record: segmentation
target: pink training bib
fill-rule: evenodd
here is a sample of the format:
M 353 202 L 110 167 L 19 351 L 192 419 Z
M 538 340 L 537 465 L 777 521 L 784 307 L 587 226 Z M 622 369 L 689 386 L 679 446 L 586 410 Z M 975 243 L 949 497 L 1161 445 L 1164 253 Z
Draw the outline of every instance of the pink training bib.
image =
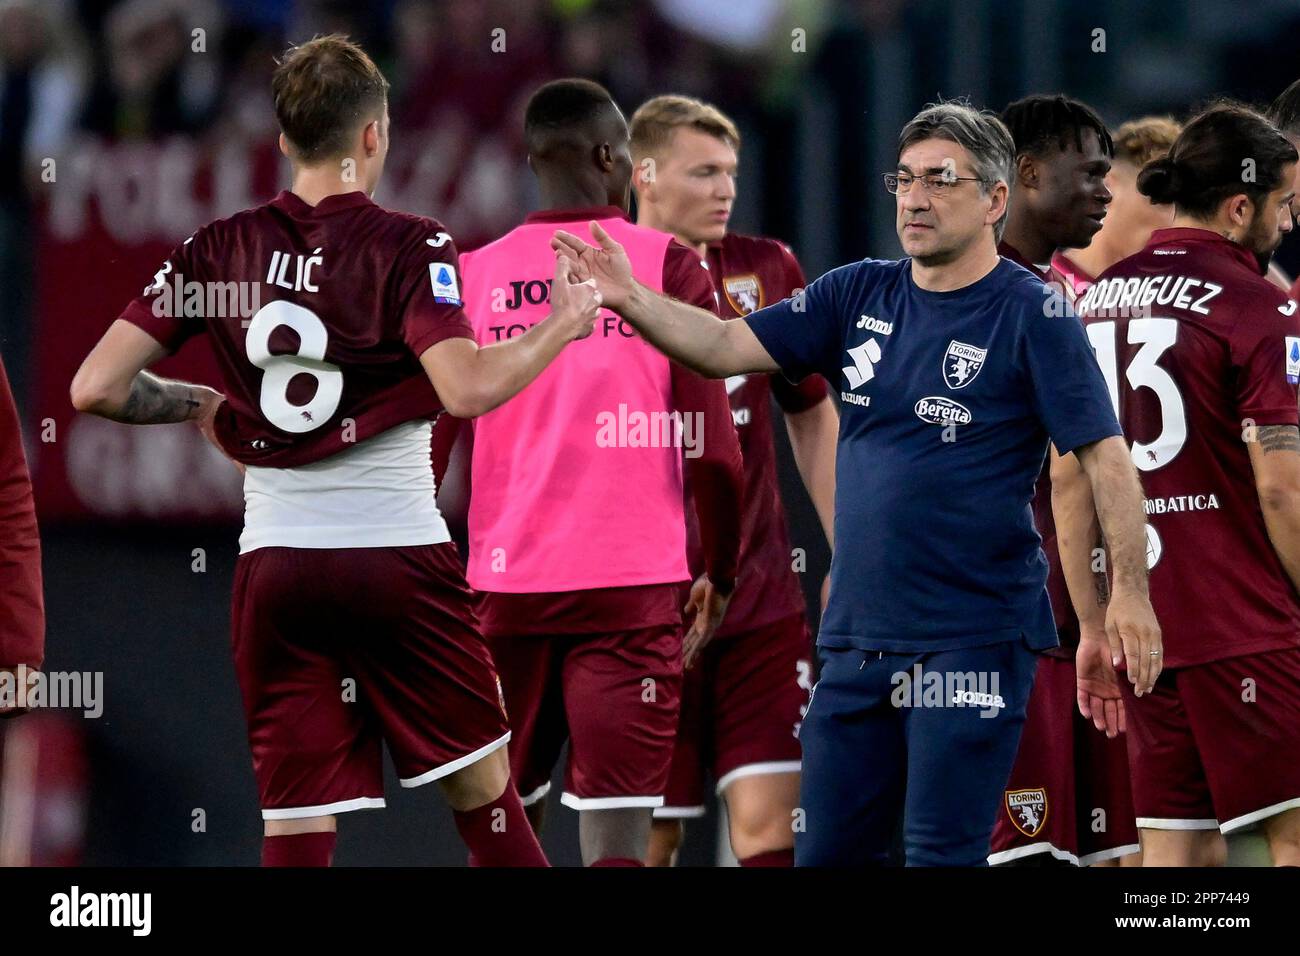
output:
M 475 589 L 492 592 L 528 593 L 670 583 L 687 579 L 680 419 L 674 409 L 669 362 L 612 311 L 603 310 L 592 335 L 567 347 L 538 378 L 503 406 L 475 420 L 469 534 L 468 581 Z M 548 242 L 557 228 L 588 237 L 587 220 L 568 222 L 540 221 L 523 224 L 489 246 L 461 255 L 464 307 L 481 346 L 517 336 L 547 316 L 555 256 Z M 627 250 L 637 280 L 661 292 L 665 255 L 671 236 L 609 217 L 599 222 Z

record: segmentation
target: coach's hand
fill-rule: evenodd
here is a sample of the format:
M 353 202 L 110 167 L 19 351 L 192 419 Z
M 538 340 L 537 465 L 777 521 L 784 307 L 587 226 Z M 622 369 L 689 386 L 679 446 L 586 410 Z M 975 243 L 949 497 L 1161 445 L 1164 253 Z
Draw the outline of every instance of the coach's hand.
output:
M 1161 631 L 1147 594 L 1143 591 L 1116 586 L 1108 605 L 1105 625 L 1113 662 L 1124 659 L 1128 678 L 1138 696 L 1150 693 L 1163 667 L 1163 653 Z
M 566 331 L 568 341 L 583 339 L 591 334 L 602 304 L 602 297 L 594 282 L 589 279 L 581 281 L 573 274 L 572 261 L 565 256 L 557 255 L 555 273 L 551 290 L 551 321 L 559 322 Z
M 1111 647 L 1105 632 L 1083 626 L 1076 656 L 1077 688 L 1077 702 L 1081 715 L 1092 722 L 1097 729 L 1111 739 L 1127 730 L 1119 676 L 1113 664 Z
M 686 670 L 693 666 L 703 649 L 713 637 L 722 621 L 731 596 L 719 594 L 706 574 L 700 576 L 693 584 L 688 602 L 683 610 L 691 621 L 683 641 L 683 666 Z
M 617 312 L 632 293 L 635 285 L 631 263 L 625 249 L 604 230 L 598 222 L 592 221 L 589 226 L 592 235 L 600 245 L 597 249 L 577 236 L 562 230 L 556 230 L 550 243 L 560 258 L 571 260 L 573 273 L 579 281 L 593 280 L 607 307 Z
M 4 689 L 4 693 L 0 697 L 0 719 L 16 717 L 26 713 L 29 708 L 18 706 L 17 702 L 19 690 L 18 686 L 19 676 L 17 667 L 0 667 L 0 684 Z M 35 669 L 28 667 L 26 672 L 29 688 L 38 673 Z

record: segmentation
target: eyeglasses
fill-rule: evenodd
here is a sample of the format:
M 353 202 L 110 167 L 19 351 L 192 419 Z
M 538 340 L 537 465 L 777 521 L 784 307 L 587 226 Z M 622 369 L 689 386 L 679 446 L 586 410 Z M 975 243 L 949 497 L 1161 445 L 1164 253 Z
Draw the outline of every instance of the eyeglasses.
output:
M 919 177 L 906 173 L 884 173 L 883 178 L 887 191 L 892 194 L 905 194 L 909 192 L 914 182 L 920 181 L 926 192 L 933 196 L 941 196 L 951 192 L 957 183 L 966 181 L 979 182 L 988 182 L 977 177 L 962 177 L 948 174 L 949 173 L 931 173 Z

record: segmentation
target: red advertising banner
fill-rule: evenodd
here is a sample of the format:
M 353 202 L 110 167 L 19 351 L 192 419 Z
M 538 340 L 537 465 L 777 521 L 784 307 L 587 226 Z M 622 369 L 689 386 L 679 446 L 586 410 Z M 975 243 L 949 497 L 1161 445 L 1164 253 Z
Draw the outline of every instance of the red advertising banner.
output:
M 43 194 L 38 212 L 35 368 L 32 405 L 32 470 L 38 510 L 43 521 L 77 518 L 231 521 L 242 513 L 241 481 L 235 468 L 202 438 L 197 429 L 172 425 L 129 426 L 74 412 L 67 391 L 80 362 L 127 303 L 144 289 L 172 248 L 202 224 L 274 196 L 282 171 L 275 147 L 230 149 L 206 157 L 192 140 L 177 139 L 166 143 L 109 145 L 87 140 L 73 150 Z M 216 365 L 206 341 L 200 337 L 157 366 L 158 373 L 219 387 Z
M 39 515 L 43 521 L 83 520 L 236 521 L 243 512 L 241 484 L 237 470 L 192 428 L 173 425 L 127 426 L 74 412 L 67 391 L 80 362 L 127 303 L 149 285 L 169 251 L 201 225 L 271 198 L 289 183 L 289 167 L 274 144 L 233 144 L 206 151 L 194 140 L 179 138 L 161 143 L 111 144 L 90 140 L 79 143 L 40 196 L 34 240 L 37 246 L 36 335 L 29 449 Z M 452 228 L 461 248 L 469 248 L 504 232 L 520 218 L 524 179 L 499 137 L 488 133 L 471 138 L 466 129 L 445 126 L 414 132 L 392 150 L 377 200 L 388 206 L 435 216 Z M 199 336 L 156 367 L 160 374 L 220 387 L 216 365 L 205 338 Z

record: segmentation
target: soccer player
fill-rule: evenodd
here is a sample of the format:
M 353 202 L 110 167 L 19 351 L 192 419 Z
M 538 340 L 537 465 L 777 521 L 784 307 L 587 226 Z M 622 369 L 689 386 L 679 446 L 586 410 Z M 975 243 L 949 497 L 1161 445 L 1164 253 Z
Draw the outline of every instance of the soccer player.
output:
M 1060 249 L 1087 247 L 1103 226 L 1112 197 L 1106 183 L 1114 151 L 1112 139 L 1100 117 L 1088 105 L 1059 94 L 1030 96 L 1010 104 L 1001 115 L 1016 144 L 1015 174 L 1006 229 L 997 251 L 1048 281 L 1051 257 Z
M 1120 694 L 1100 612 L 1089 617 L 1092 640 L 1079 644 L 1080 629 L 1060 567 L 1054 532 L 1049 462 L 1044 462 L 1033 502 L 1035 521 L 1049 565 L 1048 587 L 1060 646 L 1046 650 L 1040 658 L 1017 756 L 997 814 L 989 863 L 1065 860 L 1080 866 L 1111 860 L 1139 849 L 1129 790 L 1127 755 L 1123 739 L 1100 734 L 1076 707 L 1076 687 L 1080 673 L 1118 701 Z M 1112 140 L 1103 122 L 1091 108 L 1068 97 L 1039 95 L 1013 102 L 1001 114 L 1016 146 L 1016 181 L 999 253 L 1027 268 L 1045 282 L 1050 279 L 1046 263 L 1062 248 L 1087 246 L 1098 234 L 1112 198 L 1105 181 L 1111 167 Z M 1086 594 L 1074 601 L 1099 612 Z M 1076 671 L 1075 652 L 1086 654 Z
M 1059 249 L 1051 259 L 1052 279 L 1060 283 L 1062 293 L 1073 305 L 1102 272 L 1122 259 L 1139 252 L 1146 244 L 1153 230 L 1170 226 L 1173 218 L 1173 206 L 1154 203 L 1137 190 L 1137 177 L 1144 164 L 1167 154 L 1182 127 L 1170 117 L 1150 116 L 1122 123 L 1113 135 L 1114 156 L 1104 182 L 1112 197 L 1101 230 L 1082 248 Z
M 1297 386 L 1300 381 L 1300 319 L 1296 304 L 1260 274 L 1258 257 L 1270 255 L 1290 229 L 1297 149 L 1259 114 L 1238 105 L 1219 105 L 1190 120 L 1167 156 L 1149 163 L 1138 176 L 1138 189 L 1154 202 L 1175 205 L 1174 227 L 1155 231 L 1145 249 L 1105 271 L 1080 302 L 1088 333 L 1143 477 L 1147 496 L 1146 548 L 1152 600 L 1167 635 L 1165 669 L 1152 694 L 1124 699 L 1135 809 L 1146 866 L 1221 864 L 1226 851 L 1223 835 L 1260 823 L 1276 864 L 1300 864 L 1300 488 L 1300 439 Z M 1068 577 L 1087 577 L 1089 506 L 1084 499 L 1067 512 L 1058 511 L 1062 563 Z
M 478 348 L 461 306 L 454 241 L 435 220 L 383 210 L 372 201 L 389 145 L 386 80 L 362 49 L 333 35 L 291 48 L 274 71 L 273 92 L 282 149 L 293 165 L 293 185 L 270 202 L 203 227 L 174 251 L 145 292 L 129 305 L 78 370 L 70 391 L 76 408 L 129 424 L 194 421 L 245 469 L 246 512 L 232 602 L 233 644 L 265 826 L 264 865 L 328 865 L 335 841 L 336 813 L 383 806 L 382 744 L 386 742 L 404 787 L 439 782 L 474 861 L 482 865 L 546 865 L 507 771 L 508 728 L 490 655 L 478 629 L 462 564 L 437 506 L 430 460 L 431 422 L 443 410 L 464 418 L 488 412 L 533 380 L 567 343 L 591 332 L 600 301 L 590 285 L 570 284 L 562 264 L 555 272 L 550 315 L 533 330 L 497 347 Z M 144 370 L 194 335 L 207 332 L 215 349 L 227 393 L 161 378 Z M 169 278 L 210 287 L 248 282 L 263 303 L 253 316 L 173 313 Z
M 25 710 L 19 699 L 19 683 L 40 667 L 43 661 L 45 625 L 41 570 L 41 550 L 31 482 L 24 452 L 19 417 L 3 362 L 0 360 L 0 717 L 16 716 Z
M 551 773 L 567 738 L 569 749 L 562 803 L 578 811 L 582 859 L 589 866 L 641 866 L 646 856 L 653 808 L 663 804 L 678 717 L 682 668 L 715 631 L 734 585 L 740 540 L 742 481 L 740 451 L 723 387 L 665 359 L 613 313 L 605 313 L 592 337 L 564 354 L 508 406 L 475 420 L 471 475 L 469 583 L 482 594 L 480 616 L 500 673 L 514 741 L 511 752 L 514 777 L 539 828 Z M 705 261 L 670 236 L 626 221 L 632 168 L 627 122 L 604 87 L 586 80 L 564 79 L 541 86 L 526 105 L 525 134 L 529 164 L 537 178 L 543 207 L 507 235 L 463 257 L 466 311 L 481 342 L 506 341 L 545 315 L 548 288 L 544 278 L 556 265 L 550 240 L 555 229 L 598 220 L 625 245 L 639 281 L 693 305 L 715 310 L 716 297 Z M 695 617 L 683 638 L 681 606 L 688 580 L 682 458 L 690 475 L 703 537 L 707 574 L 689 598 Z
M 1106 629 L 1115 653 L 1122 644 L 1137 691 L 1147 692 L 1159 671 L 1159 631 L 1146 598 L 1140 486 L 1081 325 L 1057 297 L 1046 310 L 1041 281 L 998 255 L 1015 147 L 998 117 L 953 102 L 923 109 L 900 133 L 897 170 L 884 175 L 887 188 L 897 195 L 896 226 L 907 259 L 850 263 L 815 280 L 802 294 L 729 322 L 664 297 L 634 280 L 624 248 L 597 224 L 590 227 L 598 248 L 563 230 L 553 238 L 557 250 L 574 261 L 575 275 L 595 278 L 606 302 L 666 353 L 712 377 L 779 370 L 796 380 L 816 371 L 840 383 L 841 409 L 831 593 L 820 633 L 821 675 L 800 732 L 803 756 L 800 808 L 806 832 L 796 833 L 796 865 L 884 863 L 900 812 L 908 865 L 983 865 L 998 805 L 1015 753 L 1038 655 L 1057 641 L 1045 585 L 1047 571 L 1029 505 L 1050 437 L 1061 450 L 1077 451 L 1092 481 L 1117 574 Z
M 704 774 L 709 771 L 726 803 L 732 850 L 742 866 L 790 866 L 793 861 L 793 816 L 798 799 L 800 750 L 796 734 L 811 688 L 811 643 L 800 585 L 791 567 L 791 548 L 778 486 L 770 404 L 774 397 L 783 411 L 796 461 L 830 541 L 834 502 L 834 459 L 839 419 L 821 376 L 810 376 L 796 386 L 780 375 L 737 375 L 725 381 L 743 453 L 745 484 L 740 571 L 727 614 L 716 636 L 684 676 L 682 711 L 664 807 L 656 808 L 649 861 L 654 865 L 670 865 L 683 837 L 684 819 L 704 815 Z M 631 118 L 631 141 L 639 224 L 668 232 L 707 259 L 724 318 L 740 317 L 791 295 L 807 283 L 790 248 L 779 241 L 727 232 L 734 196 L 740 136 L 733 122 L 715 107 L 690 97 L 667 95 L 647 100 Z
M 1273 101 L 1266 114 L 1267 119 L 1283 133 L 1291 144 L 1300 150 L 1300 80 L 1296 80 Z M 1270 280 L 1281 287 L 1288 290 L 1292 299 L 1300 298 L 1300 277 L 1293 282 L 1272 260 L 1271 255 L 1267 275 Z M 1296 187 L 1300 190 L 1300 181 Z

